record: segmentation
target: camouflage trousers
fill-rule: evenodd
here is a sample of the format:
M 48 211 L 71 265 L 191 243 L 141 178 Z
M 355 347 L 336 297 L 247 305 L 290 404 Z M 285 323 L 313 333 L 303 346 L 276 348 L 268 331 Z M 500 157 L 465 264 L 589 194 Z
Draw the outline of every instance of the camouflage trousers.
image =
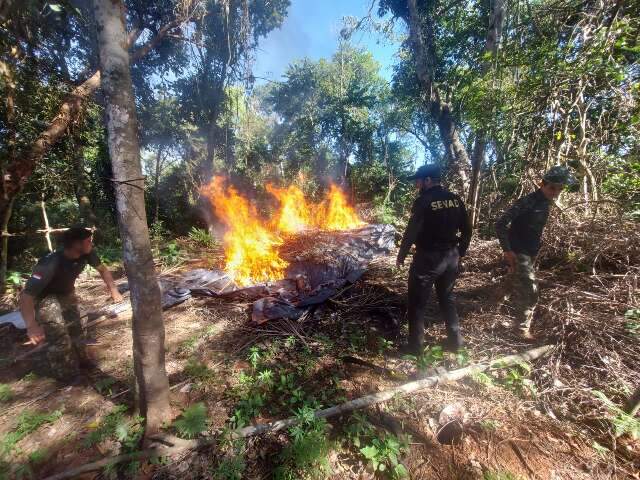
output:
M 534 260 L 531 256 L 523 254 L 517 254 L 517 260 L 516 269 L 511 278 L 512 282 L 512 288 L 510 302 L 514 310 L 514 326 L 524 331 L 528 331 L 531 325 L 535 308 L 538 301 L 538 287 L 535 273 Z
M 41 300 L 36 307 L 36 320 L 45 332 L 45 339 L 49 345 L 45 351 L 43 360 L 47 363 L 44 367 L 46 374 L 61 380 L 67 380 L 77 375 L 80 371 L 80 362 L 84 361 L 87 357 L 83 341 L 84 335 L 76 296 L 72 293 L 68 295 L 50 295 Z

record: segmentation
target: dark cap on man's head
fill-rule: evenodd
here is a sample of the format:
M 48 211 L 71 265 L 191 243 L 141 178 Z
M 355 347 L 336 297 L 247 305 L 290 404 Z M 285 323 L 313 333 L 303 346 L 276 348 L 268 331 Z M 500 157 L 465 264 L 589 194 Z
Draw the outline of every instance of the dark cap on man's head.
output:
M 93 233 L 90 229 L 81 226 L 77 227 L 72 227 L 65 231 L 62 236 L 62 242 L 64 247 L 67 248 L 73 246 L 74 243 L 84 240 L 91 237 Z
M 552 167 L 547 171 L 543 177 L 543 180 L 546 182 L 558 184 L 571 185 L 575 184 L 576 181 L 569 168 L 565 166 L 557 165 Z
M 437 165 L 433 164 L 428 164 L 422 166 L 417 169 L 416 173 L 408 178 L 408 180 L 411 180 L 429 178 L 437 180 L 441 179 L 441 170 Z

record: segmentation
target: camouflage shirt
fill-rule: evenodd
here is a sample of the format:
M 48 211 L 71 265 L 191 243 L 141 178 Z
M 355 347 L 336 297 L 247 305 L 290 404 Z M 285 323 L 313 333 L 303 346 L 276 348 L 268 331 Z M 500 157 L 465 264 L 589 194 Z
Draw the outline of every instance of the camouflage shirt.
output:
M 97 268 L 102 264 L 94 249 L 88 255 L 84 255 L 77 259 L 68 259 L 61 250 L 49 254 L 39 260 L 31 276 L 26 283 L 25 292 L 37 298 L 41 299 L 51 294 L 64 295 L 73 293 L 76 280 L 87 264 Z
M 536 256 L 540 248 L 542 234 L 549 215 L 550 202 L 544 195 L 540 189 L 517 200 L 498 220 L 495 225 L 497 237 L 503 250 L 531 256 Z

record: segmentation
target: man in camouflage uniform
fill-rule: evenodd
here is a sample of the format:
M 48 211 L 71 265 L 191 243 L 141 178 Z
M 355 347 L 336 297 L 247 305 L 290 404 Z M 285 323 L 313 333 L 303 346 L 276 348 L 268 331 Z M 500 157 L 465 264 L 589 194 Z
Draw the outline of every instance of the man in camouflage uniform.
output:
M 74 292 L 76 280 L 87 264 L 97 269 L 106 285 L 113 300 L 117 302 L 122 301 L 122 295 L 118 292 L 110 272 L 100 261 L 92 246 L 92 232 L 85 228 L 75 227 L 65 231 L 63 238 L 63 248 L 40 259 L 26 285 L 20 299 L 20 310 L 27 326 L 28 344 L 37 345 L 47 340 L 48 346 L 45 355 L 49 374 L 61 380 L 69 380 L 79 375 L 81 367 L 91 365 L 86 352 L 77 299 Z
M 544 175 L 540 188 L 516 201 L 498 220 L 495 225 L 497 236 L 504 253 L 504 258 L 513 279 L 511 302 L 515 312 L 514 329 L 525 340 L 533 340 L 530 329 L 536 304 L 538 300 L 538 287 L 535 274 L 534 263 L 541 245 L 541 237 L 548 218 L 551 203 L 557 198 L 565 186 L 574 182 L 568 167 L 554 166 Z

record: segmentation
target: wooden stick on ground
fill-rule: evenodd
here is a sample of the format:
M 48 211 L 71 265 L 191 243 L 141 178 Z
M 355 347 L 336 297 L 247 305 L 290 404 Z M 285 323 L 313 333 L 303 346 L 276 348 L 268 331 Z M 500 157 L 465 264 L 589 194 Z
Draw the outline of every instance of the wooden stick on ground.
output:
M 387 401 L 397 396 L 401 396 L 421 390 L 433 387 L 439 383 L 459 380 L 469 375 L 482 372 L 491 368 L 502 368 L 514 365 L 522 362 L 533 361 L 549 353 L 553 347 L 548 345 L 531 349 L 521 354 L 511 355 L 487 362 L 473 365 L 441 374 L 428 377 L 401 385 L 382 392 L 368 395 L 344 403 L 336 406 L 316 411 L 315 418 L 326 418 Z M 173 445 L 153 448 L 134 453 L 110 457 L 63 472 L 46 478 L 45 480 L 61 480 L 75 477 L 81 474 L 101 469 L 106 466 L 133 460 L 165 456 L 212 445 L 216 442 L 216 437 L 207 437 L 196 440 L 184 440 L 176 439 Z M 232 432 L 233 438 L 244 438 L 269 432 L 275 432 L 292 426 L 299 422 L 299 417 L 291 417 L 286 419 L 259 425 L 247 427 Z

